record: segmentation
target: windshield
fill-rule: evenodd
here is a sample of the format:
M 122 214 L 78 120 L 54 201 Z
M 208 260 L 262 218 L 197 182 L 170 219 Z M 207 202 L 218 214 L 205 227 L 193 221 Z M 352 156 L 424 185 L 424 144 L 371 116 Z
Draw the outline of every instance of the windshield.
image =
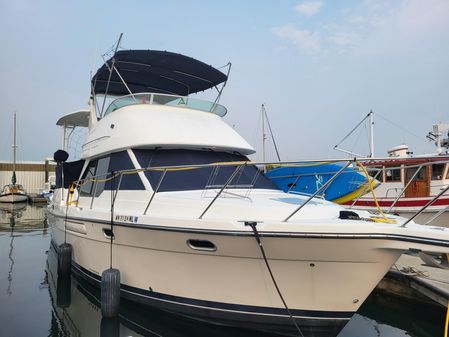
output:
M 105 115 L 125 106 L 131 105 L 142 104 L 161 105 L 186 108 L 213 113 L 221 117 L 227 114 L 227 110 L 224 106 L 208 101 L 189 97 L 149 93 L 138 93 L 140 94 L 129 95 L 118 98 L 112 101 L 105 112 Z
M 133 149 L 141 167 L 144 168 L 189 165 L 195 165 L 231 162 L 242 162 L 249 161 L 248 158 L 242 155 L 223 152 L 177 149 L 170 150 L 166 149 L 151 150 L 149 149 Z M 158 191 L 198 190 L 220 188 L 226 183 L 239 165 L 194 168 L 173 170 L 167 170 L 166 174 L 159 187 Z M 228 184 L 227 188 L 239 188 L 278 189 L 255 165 L 247 165 L 238 172 L 232 181 Z M 154 189 L 158 184 L 164 170 L 145 171 L 146 176 Z

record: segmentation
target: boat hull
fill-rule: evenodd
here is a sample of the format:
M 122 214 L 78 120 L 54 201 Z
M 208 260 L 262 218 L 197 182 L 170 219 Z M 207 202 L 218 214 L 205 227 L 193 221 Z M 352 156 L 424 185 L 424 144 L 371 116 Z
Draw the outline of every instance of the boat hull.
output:
M 234 235 L 200 234 L 187 231 L 169 230 L 149 226 L 117 225 L 113 226 L 115 239 L 112 248 L 112 265 L 121 272 L 121 295 L 134 301 L 182 315 L 219 324 L 223 324 L 290 335 L 297 335 L 295 328 L 278 295 L 261 256 L 258 245 L 252 235 L 238 236 Z M 292 313 L 305 336 L 335 337 L 350 319 L 400 254 L 401 250 L 378 249 L 378 240 L 322 239 L 279 237 L 264 237 L 262 240 L 277 283 Z M 64 225 L 67 229 L 67 241 L 73 245 L 73 270 L 87 280 L 98 286 L 101 280 L 101 272 L 110 267 L 110 241 L 104 236 L 103 229 L 110 229 L 110 224 L 69 218 L 65 225 L 63 218 L 52 217 L 54 245 L 64 243 Z M 186 244 L 191 238 L 211 242 L 217 247 L 217 251 L 195 251 Z
M 28 198 L 26 195 L 20 194 L 3 194 L 5 195 L 0 195 L 0 202 L 5 203 L 20 203 L 27 202 Z

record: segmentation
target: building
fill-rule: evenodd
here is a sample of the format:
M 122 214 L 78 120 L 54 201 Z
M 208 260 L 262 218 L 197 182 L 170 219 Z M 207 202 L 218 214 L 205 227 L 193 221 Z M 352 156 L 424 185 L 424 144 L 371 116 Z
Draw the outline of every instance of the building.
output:
M 44 161 L 24 161 L 16 163 L 16 177 L 17 183 L 22 185 L 26 189 L 27 193 L 33 194 L 34 193 L 40 193 L 45 187 L 45 183 L 49 181 L 49 179 L 54 179 L 56 164 L 52 161 L 48 159 Z M 13 163 L 9 161 L 0 161 L 0 188 L 11 183 L 11 179 L 13 172 Z

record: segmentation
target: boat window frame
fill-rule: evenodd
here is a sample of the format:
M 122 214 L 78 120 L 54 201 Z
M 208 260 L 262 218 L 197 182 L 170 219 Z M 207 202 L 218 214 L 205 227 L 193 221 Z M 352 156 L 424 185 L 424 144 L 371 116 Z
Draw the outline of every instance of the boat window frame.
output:
M 127 150 L 122 150 L 120 151 L 106 154 L 96 158 L 89 159 L 85 167 L 80 176 L 80 180 L 87 179 L 85 174 L 90 167 L 92 162 L 95 162 L 95 167 L 94 174 L 89 177 L 95 176 L 97 180 L 106 180 L 104 181 L 98 181 L 96 187 L 94 182 L 87 182 L 81 185 L 80 190 L 80 197 L 99 197 L 103 191 L 111 191 L 111 182 L 106 179 L 111 176 L 111 172 L 110 168 L 118 163 L 122 164 L 124 163 L 123 158 L 121 161 L 119 156 L 123 155 L 127 156 L 128 161 L 127 164 L 132 167 L 115 170 L 113 171 L 116 172 L 123 170 L 137 170 Z M 119 179 L 121 182 L 119 190 L 136 191 L 146 191 L 145 185 L 137 171 L 136 173 L 123 175 L 123 179 L 115 178 L 118 184 Z M 98 172 L 99 165 L 100 161 L 107 159 L 107 163 L 106 172 Z M 83 187 L 91 183 L 90 192 L 83 191 Z M 136 180 L 133 182 L 129 181 L 135 177 Z M 132 186 L 134 188 L 125 188 Z M 119 186 L 115 186 L 116 189 Z
M 430 175 L 430 180 L 433 181 L 439 181 L 444 179 L 446 170 L 447 168 L 447 164 L 442 163 L 438 163 L 436 164 L 431 164 L 430 166 L 431 170 Z M 434 179 L 434 166 L 438 166 L 436 165 L 443 167 L 440 175 L 440 178 Z
M 403 169 L 402 164 L 400 168 L 392 167 L 384 165 L 383 168 L 383 182 L 386 183 L 396 183 L 403 182 L 404 180 L 404 178 Z M 387 180 L 387 171 L 399 171 L 399 176 L 400 176 L 399 180 Z M 393 175 L 392 176 L 393 178 Z

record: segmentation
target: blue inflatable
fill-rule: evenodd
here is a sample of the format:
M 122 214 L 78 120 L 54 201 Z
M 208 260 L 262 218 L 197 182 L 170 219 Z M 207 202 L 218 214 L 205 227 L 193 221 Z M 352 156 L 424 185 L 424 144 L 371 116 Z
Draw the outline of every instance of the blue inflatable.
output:
M 265 175 L 274 183 L 285 192 L 305 194 L 313 194 L 339 171 L 345 164 L 335 163 L 311 164 L 305 163 L 296 165 L 274 168 L 268 171 Z M 352 200 L 367 192 L 369 187 L 367 183 L 367 179 L 365 175 L 357 171 L 352 168 L 348 167 L 327 187 L 321 196 L 327 200 L 342 203 Z

